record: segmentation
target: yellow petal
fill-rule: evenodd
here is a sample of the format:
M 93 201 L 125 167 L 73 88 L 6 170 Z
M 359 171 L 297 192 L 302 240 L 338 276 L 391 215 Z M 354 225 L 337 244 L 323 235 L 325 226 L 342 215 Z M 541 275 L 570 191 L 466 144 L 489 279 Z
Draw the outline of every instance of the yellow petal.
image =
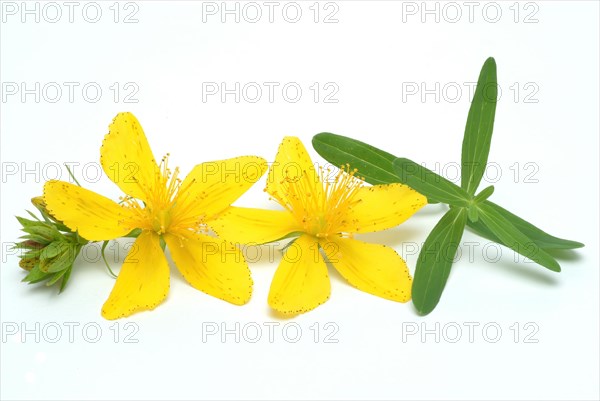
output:
M 215 297 L 237 305 L 242 305 L 248 302 L 251 296 L 253 283 L 249 269 L 241 252 L 235 247 L 226 241 L 209 236 L 188 234 L 184 237 L 178 237 L 172 234 L 166 234 L 164 238 L 169 248 L 173 260 L 184 277 L 193 287 Z
M 411 297 L 412 278 L 404 260 L 392 249 L 383 245 L 365 243 L 357 240 L 336 237 L 328 241 L 323 240 L 321 244 L 329 261 L 350 284 L 363 291 L 383 298 L 406 303 Z
M 221 238 L 237 244 L 261 244 L 271 242 L 282 238 L 291 233 L 303 230 L 292 214 L 287 211 L 279 211 L 248 208 L 230 207 L 216 219 L 210 222 L 210 226 Z
M 169 265 L 161 248 L 158 235 L 149 231 L 143 231 L 132 246 L 124 262 L 115 284 L 109 297 L 102 308 L 102 316 L 108 319 L 116 319 L 127 316 L 142 310 L 152 310 L 166 298 L 169 290 Z
M 95 241 L 108 240 L 124 236 L 134 228 L 133 213 L 130 209 L 119 205 L 111 200 L 96 193 L 75 185 L 62 181 L 50 180 L 44 186 L 44 200 L 50 213 L 73 231 L 78 231 L 81 236 L 88 240 Z
M 132 113 L 119 113 L 109 127 L 109 133 L 105 136 L 101 149 L 101 164 L 108 177 L 120 187 L 123 192 L 135 198 L 147 200 L 148 194 L 154 189 L 158 167 L 141 125 Z
M 205 221 L 210 220 L 227 208 L 254 184 L 264 173 L 267 169 L 266 161 L 259 157 L 249 156 L 203 163 L 196 166 L 194 168 L 182 183 L 180 189 L 173 212 L 173 225 L 183 228 L 190 227 L 201 218 Z
M 339 227 L 333 231 L 340 232 L 361 233 L 378 231 L 387 229 L 398 225 L 406 220 L 427 203 L 426 197 L 415 191 L 406 185 L 398 184 L 389 184 L 364 187 L 357 190 L 355 198 L 360 201 L 349 209 L 346 217 Z
M 320 193 L 311 194 L 311 196 L 321 196 L 322 190 L 322 184 L 316 169 L 310 157 L 301 141 L 296 137 L 285 137 L 279 147 L 275 160 L 270 169 L 267 179 L 266 191 L 273 196 L 285 202 L 286 200 L 287 192 L 282 183 L 287 180 L 293 182 L 295 182 L 303 178 L 306 180 L 307 184 L 312 190 Z
M 272 281 L 268 301 L 271 307 L 284 314 L 299 314 L 312 310 L 326 301 L 330 295 L 330 282 L 326 265 L 318 249 L 318 245 L 314 239 L 307 235 L 303 235 L 287 248 Z

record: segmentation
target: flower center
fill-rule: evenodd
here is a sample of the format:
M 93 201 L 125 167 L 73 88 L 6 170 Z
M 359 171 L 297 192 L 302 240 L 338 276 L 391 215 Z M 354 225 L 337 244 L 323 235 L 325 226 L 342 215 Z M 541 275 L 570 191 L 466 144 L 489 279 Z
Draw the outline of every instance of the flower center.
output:
M 362 187 L 363 181 L 354 176 L 357 170 L 350 170 L 348 165 L 341 168 L 337 173 L 333 172 L 329 166 L 326 170 L 320 166 L 317 175 L 303 171 L 302 175 L 293 179 L 285 178 L 282 182 L 283 196 L 274 195 L 275 200 L 292 213 L 302 226 L 305 232 L 316 237 L 321 238 L 340 233 L 340 228 L 345 221 L 350 210 L 359 200 L 355 197 L 358 189 Z
M 166 233 L 171 225 L 172 221 L 172 217 L 171 213 L 181 186 L 181 181 L 178 177 L 179 171 L 178 167 L 171 171 L 168 167 L 168 161 L 169 153 L 162 159 L 158 169 L 154 173 L 154 181 L 151 187 L 145 189 L 145 199 L 143 206 L 136 199 L 129 197 L 124 197 L 123 202 L 128 206 L 135 210 L 140 218 L 141 222 L 141 228 L 153 231 L 160 235 Z
M 171 219 L 170 215 L 167 211 L 162 210 L 150 217 L 154 220 L 152 220 L 152 229 L 156 232 L 160 234 L 165 233 L 170 224 Z

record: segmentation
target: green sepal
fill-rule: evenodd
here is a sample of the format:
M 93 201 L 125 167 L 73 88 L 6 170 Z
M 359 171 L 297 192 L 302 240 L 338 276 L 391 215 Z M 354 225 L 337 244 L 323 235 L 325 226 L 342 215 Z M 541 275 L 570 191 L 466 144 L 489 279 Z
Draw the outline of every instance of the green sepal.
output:
M 39 235 L 33 234 L 27 234 L 19 237 L 19 239 L 30 240 L 38 243 L 43 246 L 44 246 L 51 242 L 52 241 L 48 241 L 45 237 Z
M 127 235 L 123 236 L 123 238 L 137 238 L 142 232 L 142 230 L 138 228 L 136 228 L 129 232 Z
M 39 264 L 35 266 L 29 271 L 29 272 L 22 280 L 22 282 L 27 282 L 30 284 L 34 284 L 48 279 L 51 275 L 40 270 L 39 268 Z
M 66 272 L 63 277 L 61 283 L 59 290 L 59 294 L 63 292 L 70 278 L 73 268 L 72 264 L 67 270 L 66 268 Z
M 46 246 L 42 249 L 39 255 L 40 261 L 44 261 L 56 257 L 58 254 L 63 252 L 65 246 L 68 246 L 64 242 L 60 241 L 54 241 Z
M 69 268 L 65 269 L 63 269 L 55 273 L 51 276 L 50 280 L 47 281 L 45 285 L 48 286 L 50 286 L 54 284 L 63 277 L 64 277 L 66 273 L 71 269 Z
M 39 223 L 37 224 L 31 224 L 22 228 L 23 231 L 29 234 L 37 236 L 43 239 L 48 242 L 62 238 L 61 237 L 61 233 L 53 226 L 46 223 Z
M 32 250 L 31 250 L 19 256 L 21 259 L 40 259 L 41 256 L 43 252 L 44 248 L 40 248 Z

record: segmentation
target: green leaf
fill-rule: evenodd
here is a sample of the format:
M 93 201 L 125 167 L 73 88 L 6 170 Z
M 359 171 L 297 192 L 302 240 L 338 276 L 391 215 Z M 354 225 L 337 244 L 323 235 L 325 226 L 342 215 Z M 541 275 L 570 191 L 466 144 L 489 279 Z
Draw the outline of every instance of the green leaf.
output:
M 465 190 L 430 170 L 408 159 L 402 158 L 397 158 L 393 163 L 398 181 L 411 187 L 428 198 L 455 206 L 462 207 L 469 206 L 471 198 Z
M 576 241 L 559 238 L 551 235 L 498 205 L 490 201 L 483 202 L 494 209 L 513 225 L 541 248 L 546 250 L 553 249 L 574 249 L 584 247 L 584 244 Z M 487 227 L 481 222 L 474 223 L 468 222 L 469 227 L 482 236 L 500 244 L 506 245 Z
M 373 185 L 395 183 L 397 179 L 393 166 L 393 162 L 396 157 L 391 154 L 363 142 L 339 135 L 328 133 L 321 133 L 314 136 L 312 140 L 312 144 L 315 150 L 326 160 L 330 163 L 338 167 L 348 164 L 352 167 L 358 170 L 358 176 L 363 177 L 365 181 Z
M 462 147 L 462 158 L 461 187 L 471 195 L 475 193 L 483 176 L 487 163 L 493 129 L 497 99 L 497 77 L 495 60 L 489 57 L 482 67 L 468 115 Z
M 440 220 L 428 236 L 418 257 L 412 290 L 413 303 L 420 314 L 425 315 L 431 312 L 438 303 L 448 278 L 458 246 L 462 236 L 467 219 L 466 208 L 451 208 Z
M 480 218 L 490 231 L 498 237 L 504 245 L 512 249 L 518 253 L 555 272 L 560 272 L 560 266 L 556 260 L 537 245 L 517 228 L 506 218 L 487 202 L 478 205 Z
M 493 185 L 487 187 L 474 197 L 474 202 L 479 203 L 480 203 L 486 200 L 493 194 L 494 190 L 494 186 Z
M 398 183 L 398 178 L 393 167 L 393 162 L 396 158 L 395 156 L 378 148 L 357 140 L 343 136 L 330 133 L 321 133 L 314 136 L 312 142 L 314 149 L 326 160 L 330 163 L 339 166 L 349 164 L 351 168 L 356 168 L 359 176 L 372 185 Z M 432 199 L 428 199 L 428 203 L 438 203 L 438 201 Z

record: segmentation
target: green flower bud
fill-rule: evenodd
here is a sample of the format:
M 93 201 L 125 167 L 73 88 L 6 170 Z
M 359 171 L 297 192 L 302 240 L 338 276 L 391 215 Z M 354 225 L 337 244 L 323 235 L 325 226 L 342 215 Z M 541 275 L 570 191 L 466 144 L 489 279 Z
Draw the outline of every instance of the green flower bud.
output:
M 38 196 L 31 199 L 31 202 L 40 212 L 49 214 L 46 208 L 46 204 L 42 196 Z
M 33 259 L 21 259 L 19 262 L 19 266 L 25 270 L 30 271 L 39 263 L 39 259 L 35 258 L 31 258 Z
M 43 220 L 38 219 L 34 214 L 29 213 L 35 220 L 17 217 L 21 225 L 21 229 L 25 235 L 21 237 L 23 241 L 16 243 L 14 247 L 23 251 L 20 255 L 19 266 L 30 273 L 22 280 L 31 284 L 45 281 L 48 287 L 60 281 L 60 291 L 63 290 L 70 276 L 73 264 L 81 249 L 88 241 L 82 238 L 76 233 L 71 231 L 59 221 L 53 218 L 47 210 L 42 198 L 36 197 L 31 200 L 42 215 Z

